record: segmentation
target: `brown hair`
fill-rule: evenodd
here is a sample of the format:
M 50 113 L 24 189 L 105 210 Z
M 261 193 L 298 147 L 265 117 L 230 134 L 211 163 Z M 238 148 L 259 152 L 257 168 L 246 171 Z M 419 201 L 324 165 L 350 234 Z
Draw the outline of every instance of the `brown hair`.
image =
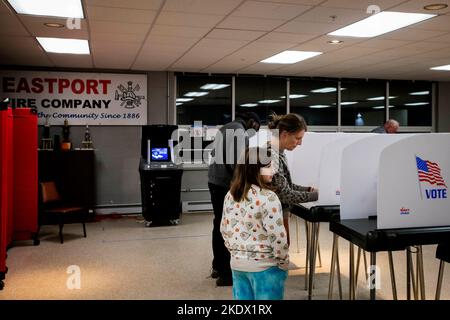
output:
M 246 148 L 234 170 L 233 178 L 231 183 L 230 192 L 233 198 L 237 203 L 244 199 L 248 201 L 247 194 L 252 184 L 256 185 L 261 188 L 264 189 L 274 190 L 270 184 L 263 181 L 260 173 L 260 169 L 270 164 L 270 163 L 261 163 L 261 155 L 271 158 L 271 153 L 270 149 L 255 147 L 251 148 Z
M 280 132 L 285 131 L 289 133 L 293 133 L 302 130 L 307 131 L 307 125 L 303 117 L 299 115 L 294 113 L 290 113 L 285 115 L 278 115 L 274 113 L 271 116 L 271 120 L 268 124 L 269 129 L 278 129 Z

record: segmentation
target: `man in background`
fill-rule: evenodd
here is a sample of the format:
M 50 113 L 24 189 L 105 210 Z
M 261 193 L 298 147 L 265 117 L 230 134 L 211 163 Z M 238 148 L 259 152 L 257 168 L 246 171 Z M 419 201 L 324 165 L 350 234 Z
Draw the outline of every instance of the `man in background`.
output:
M 215 138 L 213 150 L 211 151 L 212 160 L 208 168 L 208 186 L 211 196 L 211 201 L 213 206 L 214 216 L 212 236 L 212 242 L 213 256 L 211 277 L 216 279 L 216 286 L 232 286 L 232 276 L 230 264 L 230 254 L 224 243 L 224 240 L 220 231 L 220 227 L 225 196 L 229 190 L 235 167 L 242 151 L 249 146 L 249 142 L 250 134 L 258 131 L 261 123 L 259 116 L 253 112 L 247 112 L 242 114 L 236 114 L 235 120 L 226 124 L 220 128 Z
M 384 125 L 376 128 L 371 131 L 373 133 L 383 133 L 392 134 L 397 133 L 397 132 L 399 128 L 399 122 L 393 119 L 388 119 L 390 120 L 386 121 Z

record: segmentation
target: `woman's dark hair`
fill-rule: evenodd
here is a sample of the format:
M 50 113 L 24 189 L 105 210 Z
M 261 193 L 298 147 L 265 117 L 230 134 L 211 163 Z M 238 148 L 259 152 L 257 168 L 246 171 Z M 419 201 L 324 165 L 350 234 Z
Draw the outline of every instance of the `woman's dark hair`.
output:
M 278 115 L 274 113 L 271 115 L 271 119 L 268 124 L 269 129 L 278 129 L 280 132 L 285 131 L 289 133 L 293 133 L 302 130 L 307 131 L 307 125 L 303 117 L 299 115 L 294 113 L 290 113 L 285 115 Z
M 270 164 L 271 153 L 270 149 L 256 147 L 251 148 L 246 148 L 234 170 L 233 178 L 231 183 L 230 192 L 233 198 L 237 203 L 244 199 L 248 201 L 247 194 L 252 184 L 264 189 L 275 190 L 269 183 L 264 182 L 261 176 L 260 171 L 261 168 L 266 167 Z M 262 156 L 268 161 L 262 161 Z

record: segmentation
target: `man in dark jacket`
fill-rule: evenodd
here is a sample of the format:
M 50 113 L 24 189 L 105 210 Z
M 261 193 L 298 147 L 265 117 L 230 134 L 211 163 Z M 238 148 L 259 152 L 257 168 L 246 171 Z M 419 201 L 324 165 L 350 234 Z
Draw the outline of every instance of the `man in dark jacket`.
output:
M 215 136 L 214 146 L 211 154 L 212 159 L 208 169 L 208 185 L 211 196 L 214 214 L 214 220 L 212 236 L 212 241 L 213 257 L 211 278 L 216 278 L 217 286 L 232 286 L 232 277 L 230 265 L 230 254 L 225 245 L 220 230 L 223 206 L 225 196 L 229 190 L 234 168 L 240 155 L 249 144 L 250 135 L 259 130 L 260 124 L 260 118 L 255 112 L 248 112 L 237 115 L 235 120 L 222 126 Z

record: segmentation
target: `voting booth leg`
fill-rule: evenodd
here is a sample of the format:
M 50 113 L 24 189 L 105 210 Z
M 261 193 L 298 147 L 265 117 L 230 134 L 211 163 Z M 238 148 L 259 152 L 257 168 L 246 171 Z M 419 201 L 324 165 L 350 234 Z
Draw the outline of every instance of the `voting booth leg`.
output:
M 349 248 L 349 272 L 350 276 L 349 277 L 349 300 L 353 300 L 355 299 L 354 294 L 354 250 L 354 244 L 352 243 L 350 243 Z
M 313 222 L 309 223 L 309 222 L 305 220 L 306 236 L 307 243 L 305 269 L 306 267 L 305 276 L 305 290 L 309 290 L 308 282 L 310 282 L 310 278 L 314 276 L 315 268 L 316 267 L 315 262 L 318 255 L 319 263 L 318 267 L 322 267 L 320 247 L 319 244 L 319 238 L 320 222 Z M 314 268 L 312 268 L 312 258 L 314 258 Z M 313 286 L 311 289 L 314 289 L 314 284 Z
M 417 289 L 418 284 L 415 277 L 413 260 L 412 255 L 413 251 L 411 246 L 406 249 L 407 257 L 407 300 L 411 300 L 411 285 L 414 296 L 414 300 L 418 300 L 418 287 Z
M 392 251 L 388 251 L 389 263 L 390 272 L 391 278 L 391 282 L 393 297 L 394 300 L 397 300 L 397 291 L 396 286 L 395 273 L 393 264 L 393 260 Z
M 322 263 L 320 247 L 319 239 L 320 229 L 320 223 L 318 223 L 317 234 L 317 247 L 318 263 L 319 261 L 318 267 L 321 268 L 322 268 Z
M 334 234 L 333 235 L 332 255 L 331 262 L 331 266 L 329 284 L 328 299 L 332 301 L 334 282 L 335 272 L 337 268 L 338 277 L 339 295 L 339 297 L 342 301 L 342 289 L 340 271 L 339 261 L 338 244 L 338 235 Z
M 309 225 L 308 221 L 305 220 L 305 224 L 306 244 L 306 251 L 305 270 L 305 290 L 308 290 L 308 282 L 309 276 L 308 278 L 309 272 L 309 268 L 310 248 L 310 234 Z
M 315 264 L 316 262 L 318 238 L 318 231 L 319 223 L 315 222 L 313 222 L 311 226 L 311 242 L 310 246 L 311 250 L 310 255 L 310 272 L 309 277 L 308 296 L 309 301 L 312 297 L 312 292 L 314 285 Z
M 296 231 L 296 242 L 297 246 L 296 247 L 297 251 L 295 252 L 299 253 L 300 251 L 300 247 L 299 249 L 300 244 L 299 227 L 299 218 L 297 216 L 293 215 L 295 217 Z
M 420 245 L 418 246 L 417 257 L 417 269 L 418 279 L 417 283 L 419 284 L 420 281 L 420 287 L 421 299 L 424 300 L 426 299 L 425 290 L 424 268 L 423 265 L 423 256 L 422 245 Z
M 360 266 L 361 254 L 361 250 L 362 250 L 359 246 L 358 249 L 357 258 L 356 267 L 355 284 L 355 293 L 357 290 L 358 279 Z
M 437 286 L 436 291 L 435 300 L 440 300 L 440 296 L 441 292 L 442 282 L 445 266 L 445 263 L 442 259 L 440 262 L 438 277 Z
M 371 300 L 375 300 L 376 298 L 376 284 L 372 283 L 371 282 L 370 291 L 370 298 Z M 376 252 L 370 252 L 370 265 L 372 266 L 376 266 Z M 373 268 L 373 270 L 374 274 L 372 276 L 375 278 L 373 279 L 377 279 L 377 277 L 375 273 L 376 272 L 376 268 Z

